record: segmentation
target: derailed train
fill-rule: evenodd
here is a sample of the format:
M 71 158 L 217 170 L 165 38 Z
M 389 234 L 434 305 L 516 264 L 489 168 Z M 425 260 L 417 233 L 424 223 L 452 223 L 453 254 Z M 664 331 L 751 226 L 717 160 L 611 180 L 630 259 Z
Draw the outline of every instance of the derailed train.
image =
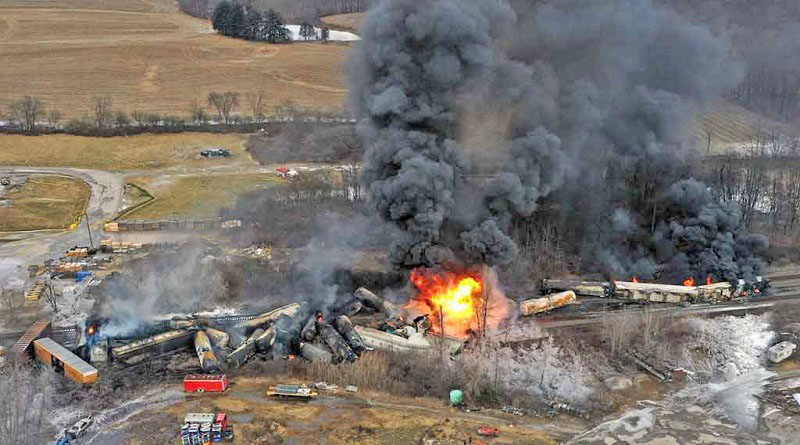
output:
M 682 304 L 687 303 L 714 303 L 763 294 L 769 287 L 769 281 L 759 276 L 753 284 L 749 285 L 740 279 L 736 286 L 729 282 L 721 282 L 696 286 L 692 285 L 688 286 L 619 281 L 585 281 L 569 279 L 543 279 L 541 283 L 541 289 L 543 293 L 550 293 L 570 290 L 581 296 L 622 299 L 636 301 L 644 301 Z

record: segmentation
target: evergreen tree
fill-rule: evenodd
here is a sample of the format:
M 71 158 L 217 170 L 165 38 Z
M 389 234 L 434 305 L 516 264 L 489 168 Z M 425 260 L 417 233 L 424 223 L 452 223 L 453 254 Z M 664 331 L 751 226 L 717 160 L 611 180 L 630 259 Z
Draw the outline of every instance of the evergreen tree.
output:
M 254 10 L 248 10 L 245 22 L 245 38 L 252 40 L 260 40 L 262 37 L 261 29 L 262 25 L 262 16 L 258 11 Z
M 286 43 L 291 41 L 290 32 L 283 23 L 282 19 L 278 13 L 272 9 L 269 9 L 264 18 L 264 25 L 265 39 L 271 43 Z
M 212 26 L 214 30 L 223 35 L 229 35 L 228 26 L 228 21 L 233 5 L 228 1 L 221 1 L 215 9 L 212 16 Z
M 234 37 L 245 37 L 246 30 L 245 21 L 245 17 L 244 8 L 240 5 L 234 5 L 228 17 L 228 24 L 227 26 L 230 32 L 228 35 Z
M 299 32 L 300 37 L 307 41 L 312 39 L 316 39 L 317 37 L 316 31 L 312 25 L 306 21 L 301 24 Z

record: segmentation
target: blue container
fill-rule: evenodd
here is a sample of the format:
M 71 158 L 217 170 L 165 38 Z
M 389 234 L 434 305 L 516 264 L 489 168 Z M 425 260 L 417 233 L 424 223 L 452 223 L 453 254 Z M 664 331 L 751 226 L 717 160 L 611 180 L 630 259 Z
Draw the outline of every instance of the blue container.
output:
M 86 271 L 81 271 L 76 273 L 76 282 L 81 282 L 92 275 L 92 272 Z

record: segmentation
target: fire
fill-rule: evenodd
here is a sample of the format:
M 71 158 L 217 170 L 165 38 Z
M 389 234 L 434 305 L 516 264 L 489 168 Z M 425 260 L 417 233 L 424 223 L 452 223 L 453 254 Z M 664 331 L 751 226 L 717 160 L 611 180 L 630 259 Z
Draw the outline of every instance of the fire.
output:
M 634 276 L 632 280 L 633 283 L 639 283 L 638 277 Z
M 95 334 L 96 330 L 95 326 L 94 325 L 90 325 L 87 330 L 88 335 L 92 336 L 93 335 Z
M 695 280 L 693 277 L 689 277 L 683 281 L 683 285 L 689 287 L 694 287 L 695 285 Z
M 713 284 L 712 276 L 709 274 L 706 279 L 706 284 L 709 285 Z
M 444 333 L 451 335 L 464 336 L 472 326 L 477 324 L 477 317 L 483 290 L 481 279 L 472 275 L 426 269 L 415 269 L 412 273 L 410 279 L 419 292 L 416 299 L 411 301 L 408 306 L 419 308 L 419 303 L 426 305 L 428 310 L 432 310 L 435 316 L 434 329 L 441 332 L 439 324 L 444 324 Z

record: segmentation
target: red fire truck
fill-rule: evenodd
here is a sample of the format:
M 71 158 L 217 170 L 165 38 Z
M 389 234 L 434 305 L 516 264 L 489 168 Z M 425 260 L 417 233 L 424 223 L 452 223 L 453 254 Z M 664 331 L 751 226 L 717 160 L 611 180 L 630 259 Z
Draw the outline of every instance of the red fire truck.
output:
M 200 393 L 205 392 L 222 392 L 226 390 L 229 383 L 227 374 L 191 374 L 190 375 L 186 375 L 183 381 L 184 390 L 188 392 L 196 392 Z

